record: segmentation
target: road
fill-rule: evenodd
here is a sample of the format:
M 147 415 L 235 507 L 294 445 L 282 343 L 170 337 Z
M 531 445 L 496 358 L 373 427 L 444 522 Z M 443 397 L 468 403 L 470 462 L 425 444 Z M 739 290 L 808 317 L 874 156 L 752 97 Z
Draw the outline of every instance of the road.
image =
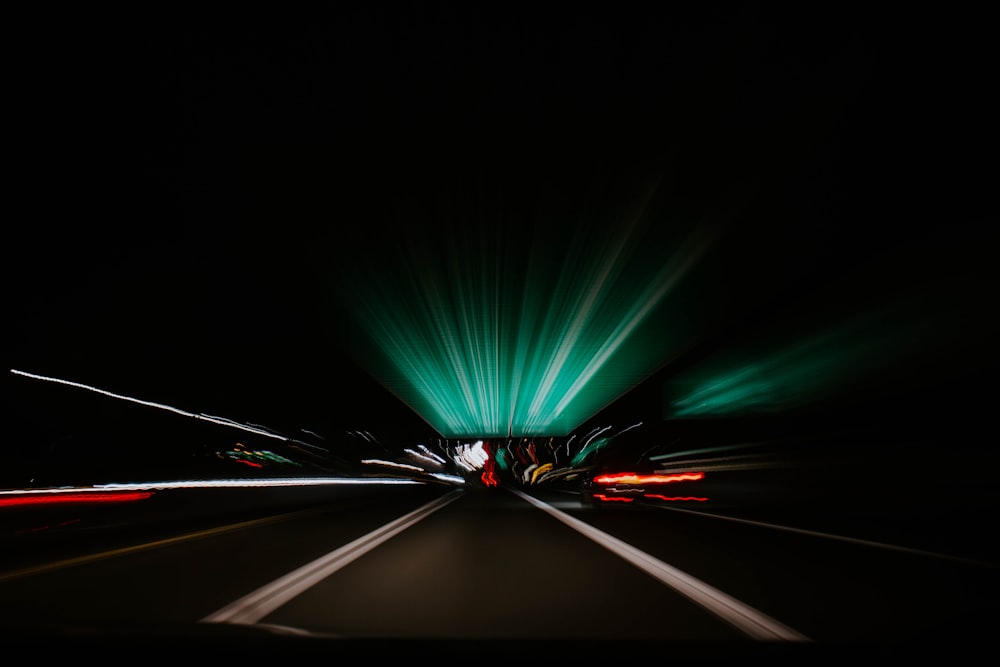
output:
M 576 495 L 557 489 L 477 489 L 413 486 L 392 493 L 371 495 L 205 516 L 201 522 L 163 519 L 136 527 L 123 513 L 114 527 L 38 538 L 23 534 L 5 546 L 0 577 L 0 619 L 9 633 L 43 648 L 48 627 L 96 641 L 131 636 L 162 638 L 177 629 L 231 648 L 234 636 L 245 651 L 261 638 L 332 650 L 325 642 L 339 641 L 338 647 L 410 654 L 416 646 L 436 651 L 467 646 L 472 650 L 555 651 L 565 658 L 641 649 L 714 656 L 725 650 L 744 657 L 756 650 L 822 650 L 960 651 L 985 639 L 979 634 L 995 622 L 1000 579 L 998 565 L 777 524 L 667 507 L 594 510 L 581 504 Z M 161 502 L 162 517 L 181 506 L 204 506 L 207 496 L 192 491 Z

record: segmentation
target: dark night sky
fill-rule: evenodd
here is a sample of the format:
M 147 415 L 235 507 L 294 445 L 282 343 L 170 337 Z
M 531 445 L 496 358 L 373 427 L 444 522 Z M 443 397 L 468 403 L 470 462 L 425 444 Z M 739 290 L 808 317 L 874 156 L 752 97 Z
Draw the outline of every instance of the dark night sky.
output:
M 15 79 L 22 92 L 10 99 L 23 123 L 7 127 L 28 144 L 12 188 L 28 201 L 5 225 L 5 288 L 8 367 L 71 379 L 191 409 L 276 425 L 299 420 L 333 429 L 383 409 L 385 394 L 338 349 L 345 322 L 316 264 L 349 268 L 357 244 L 381 240 L 371 211 L 478 180 L 514 189 L 578 181 L 601 169 L 623 180 L 655 170 L 668 174 L 677 205 L 694 211 L 734 206 L 734 223 L 721 254 L 720 291 L 728 313 L 704 344 L 711 348 L 738 327 L 784 318 L 806 299 L 839 283 L 845 267 L 884 262 L 879 289 L 896 290 L 898 280 L 962 288 L 948 354 L 929 364 L 952 381 L 980 381 L 994 365 L 989 309 L 995 286 L 992 182 L 982 164 L 993 159 L 986 56 L 992 49 L 976 16 L 898 16 L 834 5 L 792 10 L 753 4 L 670 9 L 518 13 L 463 4 L 407 3 L 384 10 L 338 3 L 320 15 L 128 14 L 49 17 L 29 27 Z M 345 242 L 317 253 L 315 241 L 332 234 Z M 901 273 L 893 257 L 927 259 Z M 414 219 L 428 236 L 440 231 L 434 219 Z M 14 398 L 20 385 L 7 376 L 4 391 Z M 977 389 L 974 406 L 991 404 Z

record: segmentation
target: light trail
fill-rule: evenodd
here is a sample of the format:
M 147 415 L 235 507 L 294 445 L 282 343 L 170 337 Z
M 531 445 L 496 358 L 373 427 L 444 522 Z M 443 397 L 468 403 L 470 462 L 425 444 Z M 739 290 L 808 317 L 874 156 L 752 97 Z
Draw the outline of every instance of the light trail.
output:
M 421 480 L 406 478 L 387 478 L 313 477 L 292 478 L 234 479 L 192 480 L 177 480 L 98 484 L 90 486 L 13 489 L 0 490 L 0 495 L 28 495 L 78 494 L 82 491 L 155 490 L 201 488 L 236 488 L 347 485 L 384 485 L 407 484 L 425 484 Z
M 290 438 L 265 428 L 261 428 L 243 424 L 227 418 L 208 415 L 201 413 L 195 413 L 168 405 L 118 394 L 90 385 L 63 379 L 35 374 L 11 368 L 10 373 L 30 378 L 80 388 L 113 398 L 167 411 L 183 416 L 210 422 L 283 441 L 313 446 Z

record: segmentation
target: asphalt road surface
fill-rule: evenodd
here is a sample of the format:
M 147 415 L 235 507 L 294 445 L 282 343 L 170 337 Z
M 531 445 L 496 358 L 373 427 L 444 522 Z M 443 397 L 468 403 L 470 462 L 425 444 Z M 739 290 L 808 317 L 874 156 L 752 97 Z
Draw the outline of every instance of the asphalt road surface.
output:
M 969 650 L 985 641 L 982 631 L 997 618 L 998 565 L 858 537 L 670 506 L 598 510 L 582 505 L 577 495 L 558 490 L 476 489 L 413 486 L 402 492 L 225 513 L 193 522 L 178 508 L 203 504 L 207 497 L 191 491 L 160 502 L 166 510 L 157 521 L 132 526 L 124 514 L 116 526 L 59 535 L 20 534 L 7 545 L 0 580 L 1 619 L 10 637 L 53 650 L 66 638 L 100 648 L 134 639 L 142 649 L 187 650 L 196 638 L 199 650 L 218 649 L 236 653 L 274 647 L 281 651 L 362 651 L 396 656 L 449 650 L 492 651 L 499 655 L 611 656 L 645 648 L 689 658 L 760 655 L 812 659 L 862 650 L 894 654 Z

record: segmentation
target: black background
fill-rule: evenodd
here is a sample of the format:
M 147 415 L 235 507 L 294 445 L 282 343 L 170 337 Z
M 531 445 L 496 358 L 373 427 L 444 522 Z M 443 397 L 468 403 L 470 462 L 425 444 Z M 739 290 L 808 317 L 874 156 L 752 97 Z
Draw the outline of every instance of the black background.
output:
M 933 409 L 943 420 L 982 424 L 993 405 L 996 270 L 992 164 L 995 160 L 989 38 L 982 17 L 956 10 L 921 15 L 840 4 L 800 7 L 742 4 L 520 11 L 502 6 L 410 2 L 386 7 L 335 2 L 314 13 L 160 9 L 60 12 L 23 20 L 16 44 L 7 106 L 16 112 L 7 134 L 19 148 L 8 183 L 14 200 L 6 215 L 4 278 L 8 367 L 64 378 L 180 408 L 275 426 L 332 432 L 377 422 L 420 430 L 427 425 L 365 373 L 342 349 L 348 319 L 328 281 L 349 275 L 353 261 L 377 259 L 402 206 L 439 192 L 475 197 L 469 183 L 520 193 L 528 221 L 537 192 L 583 193 L 595 173 L 620 184 L 663 173 L 676 210 L 729 211 L 730 228 L 712 266 L 720 270 L 709 294 L 714 311 L 701 345 L 609 410 L 650 411 L 665 378 L 748 329 L 780 326 L 803 309 L 846 313 L 889 295 L 931 294 L 948 308 L 930 316 L 949 321 L 944 339 L 874 392 L 904 416 Z M 2 447 L 16 459 L 43 439 L 52 415 L 25 398 L 25 378 L 6 377 L 13 429 Z M 415 213 L 410 231 L 431 239 L 448 224 Z

